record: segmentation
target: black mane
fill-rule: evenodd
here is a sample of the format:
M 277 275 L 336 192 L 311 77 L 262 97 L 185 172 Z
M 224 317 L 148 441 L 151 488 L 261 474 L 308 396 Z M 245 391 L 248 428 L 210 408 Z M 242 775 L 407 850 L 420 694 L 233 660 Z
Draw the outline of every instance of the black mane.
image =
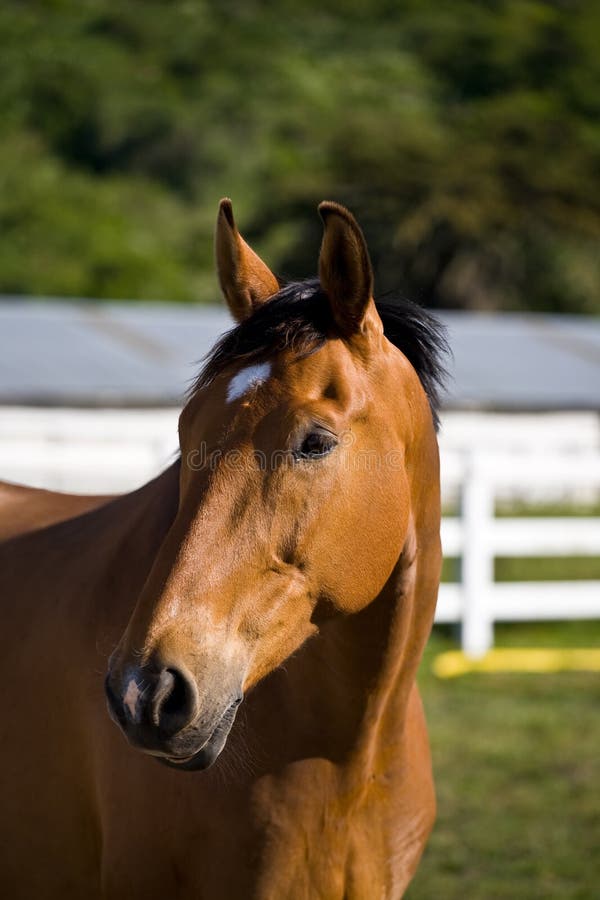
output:
M 262 361 L 285 349 L 290 349 L 300 356 L 305 356 L 320 348 L 328 338 L 337 334 L 330 307 L 317 279 L 311 279 L 303 282 L 293 282 L 286 285 L 267 303 L 261 306 L 247 319 L 223 335 L 207 356 L 203 367 L 192 389 L 192 393 L 208 384 L 229 365 L 241 360 L 249 364 Z M 375 301 L 387 337 L 407 358 L 415 370 L 428 397 L 435 423 L 437 428 L 439 405 L 446 375 L 441 359 L 449 350 L 444 326 L 425 309 L 403 298 L 387 296 Z

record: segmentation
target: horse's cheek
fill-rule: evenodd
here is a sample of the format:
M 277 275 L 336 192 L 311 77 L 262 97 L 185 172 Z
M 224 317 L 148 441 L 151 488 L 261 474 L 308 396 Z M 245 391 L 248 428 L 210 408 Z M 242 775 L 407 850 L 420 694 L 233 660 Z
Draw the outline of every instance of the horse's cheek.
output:
M 324 590 L 340 610 L 350 613 L 358 611 L 372 601 L 384 587 L 394 568 L 402 551 L 407 534 L 410 510 L 407 490 L 403 490 L 403 479 L 397 477 L 390 481 L 382 472 L 376 477 L 365 477 L 364 473 L 358 473 L 347 493 L 352 495 L 355 514 L 349 517 L 343 515 L 346 500 L 342 495 L 333 500 L 327 539 L 321 546 L 320 559 Z

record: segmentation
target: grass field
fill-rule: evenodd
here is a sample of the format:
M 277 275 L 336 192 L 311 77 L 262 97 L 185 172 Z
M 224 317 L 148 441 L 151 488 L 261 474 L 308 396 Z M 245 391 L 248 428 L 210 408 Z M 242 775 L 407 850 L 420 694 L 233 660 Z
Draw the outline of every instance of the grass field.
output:
M 600 897 L 600 679 L 598 674 L 566 673 L 535 675 L 507 674 L 474 674 L 442 682 L 430 674 L 434 654 L 457 646 L 451 630 L 434 629 L 419 675 L 431 737 L 438 802 L 437 824 L 415 879 L 407 894 L 408 900 L 530 900 L 567 900 L 593 900 Z M 600 623 L 573 623 L 503 626 L 496 629 L 496 646 L 600 646 Z

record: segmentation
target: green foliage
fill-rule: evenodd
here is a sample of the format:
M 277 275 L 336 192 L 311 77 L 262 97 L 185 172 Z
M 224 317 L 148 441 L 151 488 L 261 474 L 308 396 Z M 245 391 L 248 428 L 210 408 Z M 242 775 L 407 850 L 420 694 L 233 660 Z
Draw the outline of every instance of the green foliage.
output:
M 313 272 L 320 237 L 315 204 L 326 196 L 349 204 L 363 224 L 371 247 L 379 291 L 397 288 L 432 305 L 598 312 L 600 264 L 600 58 L 596 49 L 600 9 L 592 0 L 508 0 L 393 3 L 389 0 L 245 2 L 106 0 L 5 0 L 0 9 L 0 103 L 3 113 L 0 123 L 0 288 L 3 292 L 201 300 L 215 299 L 211 240 L 216 205 L 221 195 L 231 195 L 244 230 L 279 272 L 292 276 Z

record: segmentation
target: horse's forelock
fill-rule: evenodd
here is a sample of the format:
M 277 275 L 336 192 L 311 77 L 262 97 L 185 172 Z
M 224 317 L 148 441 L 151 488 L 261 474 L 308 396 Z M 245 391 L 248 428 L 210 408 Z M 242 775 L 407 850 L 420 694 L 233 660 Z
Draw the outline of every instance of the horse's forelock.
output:
M 330 307 L 317 278 L 288 283 L 270 300 L 261 306 L 249 317 L 223 335 L 217 342 L 205 359 L 204 364 L 190 391 L 190 396 L 211 383 L 215 377 L 231 365 L 242 362 L 246 365 L 266 360 L 285 350 L 290 350 L 299 357 L 306 356 L 320 348 L 336 331 Z M 387 339 L 403 352 L 415 370 L 428 397 L 437 427 L 440 399 L 447 374 L 442 361 L 449 351 L 444 325 L 428 311 L 404 298 L 387 295 L 382 299 L 375 301 Z

